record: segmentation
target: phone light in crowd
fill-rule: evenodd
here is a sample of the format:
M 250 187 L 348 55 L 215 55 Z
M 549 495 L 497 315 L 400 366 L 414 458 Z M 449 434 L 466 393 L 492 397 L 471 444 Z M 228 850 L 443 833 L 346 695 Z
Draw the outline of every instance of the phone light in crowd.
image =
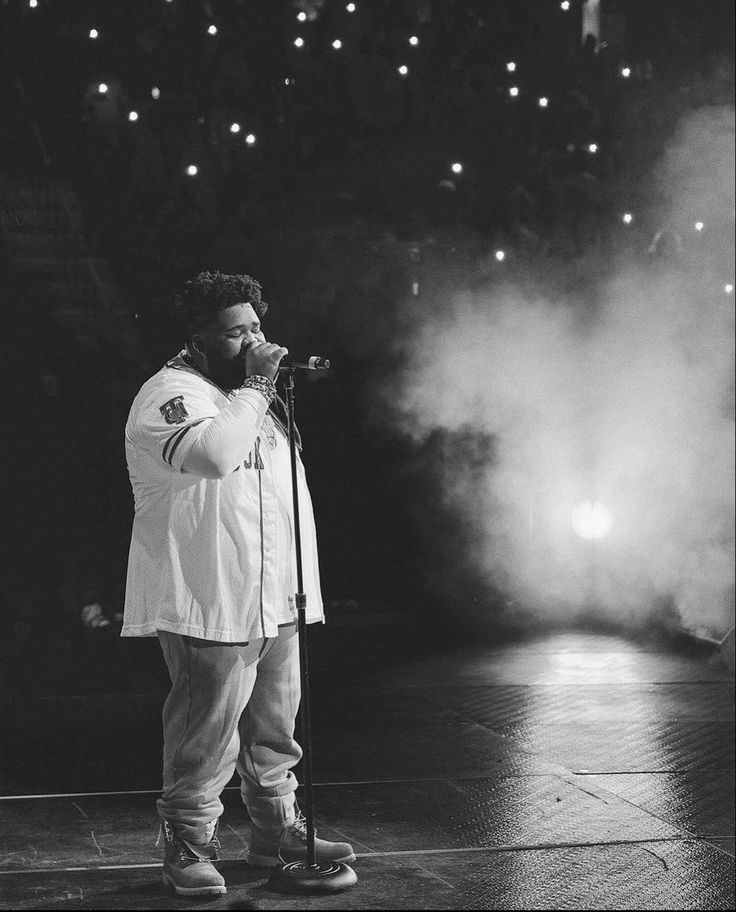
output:
M 218 31 L 217 27 L 213 24 L 208 27 L 207 31 L 210 36 L 214 36 L 217 35 Z
M 134 110 L 131 110 L 128 115 L 128 119 L 130 122 L 134 122 L 138 121 L 139 117 L 138 112 Z
M 592 154 L 594 154 L 598 152 L 598 146 L 596 143 L 592 143 L 588 145 L 588 152 Z
M 734 293 L 734 285 L 731 283 L 727 283 L 724 287 L 724 292 L 729 295 Z
M 307 16 L 306 12 L 302 11 L 300 11 L 297 15 L 296 19 L 300 22 L 304 22 L 307 20 Z
M 89 38 L 94 40 L 98 38 L 99 36 L 99 32 L 96 28 L 92 28 L 89 32 Z
M 694 225 L 695 230 L 698 232 L 702 232 L 704 228 L 704 223 L 701 221 L 696 221 Z
M 107 94 L 108 90 L 108 86 L 104 83 L 100 83 L 98 87 L 98 92 L 102 95 Z
M 577 506 L 572 514 L 572 525 L 575 532 L 582 538 L 588 540 L 597 540 L 603 538 L 611 530 L 613 523 L 613 516 L 610 510 L 603 503 L 586 501 Z
M 517 86 L 513 86 L 509 88 L 509 95 L 512 97 L 517 97 L 519 94 L 519 89 Z
M 504 250 L 499 249 L 495 251 L 495 258 L 498 262 L 502 262 L 506 259 L 506 254 Z
M 256 137 L 254 133 L 250 133 L 245 136 L 245 143 L 250 146 L 255 145 L 256 141 Z
M 419 45 L 419 40 L 418 36 L 414 35 L 411 35 L 408 40 L 410 45 L 415 47 Z
M 454 174 L 461 174 L 463 171 L 463 165 L 459 162 L 455 162 L 451 164 L 451 169 Z
M 515 72 L 516 70 L 516 62 L 512 61 L 508 61 L 506 65 L 506 70 L 509 72 Z
M 570 3 L 569 0 L 563 0 L 560 4 L 560 8 L 564 11 L 569 11 L 570 7 Z
M 632 223 L 633 221 L 633 215 L 628 212 L 623 214 L 622 219 L 623 222 L 628 225 Z
M 538 103 L 539 107 L 545 108 L 548 107 L 549 103 L 549 99 L 546 97 L 541 97 L 538 99 Z
M 230 129 L 231 134 L 236 134 L 240 132 L 241 128 L 240 124 L 236 122 L 231 123 L 229 130 Z
M 332 47 L 336 50 L 340 50 L 342 47 L 342 41 L 339 39 L 335 39 L 332 43 Z
M 186 175 L 193 177 L 198 174 L 198 167 L 194 164 L 189 164 L 186 169 Z
M 354 13 L 356 10 L 356 4 L 351 2 L 346 5 L 346 11 L 349 13 Z
M 631 75 L 631 68 L 629 67 L 623 67 L 620 72 L 621 72 L 621 76 L 624 78 L 629 78 Z
M 409 71 L 408 67 L 405 65 L 400 65 L 397 69 L 398 72 L 402 77 L 407 75 Z
M 303 38 L 299 36 L 299 37 L 295 38 L 294 43 L 293 41 L 294 46 L 298 48 L 302 48 L 303 47 L 305 42 Z

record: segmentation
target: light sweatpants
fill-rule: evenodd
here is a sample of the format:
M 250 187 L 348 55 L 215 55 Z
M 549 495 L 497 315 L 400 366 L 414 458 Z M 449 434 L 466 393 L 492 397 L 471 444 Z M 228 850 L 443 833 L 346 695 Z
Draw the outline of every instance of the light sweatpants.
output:
M 157 802 L 159 816 L 170 820 L 177 836 L 199 844 L 208 841 L 223 810 L 220 796 L 236 768 L 241 778 L 241 796 L 256 827 L 280 826 L 294 818 L 294 792 L 298 784 L 292 770 L 303 754 L 293 735 L 300 696 L 298 638 L 295 624 L 280 628 L 278 637 L 255 640 L 246 644 L 228 644 L 159 631 L 158 636 L 173 685 L 163 708 L 164 750 L 162 797 Z

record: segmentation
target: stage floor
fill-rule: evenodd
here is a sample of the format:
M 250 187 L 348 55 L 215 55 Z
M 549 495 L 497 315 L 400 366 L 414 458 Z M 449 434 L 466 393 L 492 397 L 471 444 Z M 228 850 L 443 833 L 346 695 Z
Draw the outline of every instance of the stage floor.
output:
M 485 645 L 416 644 L 419 619 L 393 625 L 379 621 L 371 625 L 336 623 L 310 632 L 316 818 L 319 834 L 353 843 L 358 884 L 332 897 L 288 897 L 269 891 L 266 872 L 245 865 L 248 825 L 235 782 L 225 791 L 220 833 L 227 895 L 186 900 L 163 888 L 155 802 L 160 780 L 160 706 L 166 691 L 165 671 L 155 641 L 124 641 L 101 632 L 89 638 L 71 673 L 64 663 L 18 670 L 0 705 L 2 739 L 0 817 L 0 909 L 734 909 L 734 681 L 720 658 L 613 634 L 557 631 Z

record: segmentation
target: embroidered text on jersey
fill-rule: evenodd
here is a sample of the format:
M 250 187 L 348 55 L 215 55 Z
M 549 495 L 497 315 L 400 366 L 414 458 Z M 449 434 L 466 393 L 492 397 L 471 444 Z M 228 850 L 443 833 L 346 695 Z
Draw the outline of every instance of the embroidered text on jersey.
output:
M 160 411 L 165 420 L 169 424 L 181 424 L 189 417 L 189 413 L 184 405 L 183 396 L 180 395 L 173 398 L 160 407 Z

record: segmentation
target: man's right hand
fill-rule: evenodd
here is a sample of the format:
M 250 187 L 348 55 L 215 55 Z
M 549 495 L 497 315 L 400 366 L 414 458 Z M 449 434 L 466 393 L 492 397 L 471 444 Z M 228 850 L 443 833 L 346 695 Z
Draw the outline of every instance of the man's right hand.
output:
M 281 359 L 288 354 L 288 350 L 277 343 L 263 342 L 252 342 L 246 349 L 246 376 L 257 375 L 264 376 L 271 380 L 275 381 Z

